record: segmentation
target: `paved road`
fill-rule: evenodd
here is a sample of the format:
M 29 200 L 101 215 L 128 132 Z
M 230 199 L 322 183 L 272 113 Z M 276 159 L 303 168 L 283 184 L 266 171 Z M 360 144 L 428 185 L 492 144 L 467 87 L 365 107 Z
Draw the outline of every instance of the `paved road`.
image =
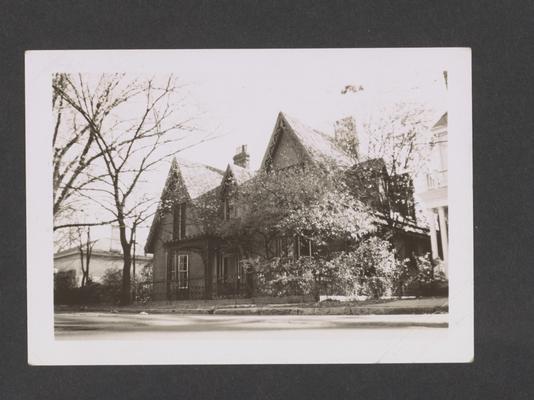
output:
M 155 315 L 96 313 L 56 313 L 55 318 L 55 339 L 72 339 L 76 340 L 87 339 L 177 339 L 191 337 L 207 339 L 217 337 L 217 333 L 226 332 L 236 336 L 264 335 L 275 336 L 304 337 L 321 331 L 321 335 L 338 332 L 357 332 L 363 335 L 367 334 L 393 336 L 400 333 L 428 334 L 429 330 L 437 333 L 446 331 L 448 314 L 424 315 L 415 315 L 325 316 L 254 316 L 250 315 L 238 316 L 156 314 Z

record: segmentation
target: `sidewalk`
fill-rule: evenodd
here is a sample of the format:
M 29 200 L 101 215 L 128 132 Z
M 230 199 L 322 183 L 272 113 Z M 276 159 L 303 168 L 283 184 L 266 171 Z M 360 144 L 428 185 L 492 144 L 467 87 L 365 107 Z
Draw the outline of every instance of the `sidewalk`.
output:
M 178 314 L 245 315 L 381 315 L 404 314 L 440 314 L 448 312 L 448 298 L 442 297 L 440 298 L 429 298 L 390 300 L 341 302 L 337 301 L 325 301 L 317 303 L 294 303 L 276 304 L 272 303 L 258 304 L 253 302 L 230 304 L 226 302 L 207 301 L 189 302 L 158 303 L 143 305 L 135 305 L 124 307 L 97 306 L 79 307 L 56 307 L 55 312 L 85 311 L 89 312 L 98 311 L 117 313 Z

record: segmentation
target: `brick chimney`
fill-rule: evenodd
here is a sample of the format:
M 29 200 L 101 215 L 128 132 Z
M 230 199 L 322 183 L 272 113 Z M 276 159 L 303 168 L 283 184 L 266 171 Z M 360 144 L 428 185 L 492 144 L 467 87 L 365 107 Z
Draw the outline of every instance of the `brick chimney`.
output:
M 334 140 L 339 148 L 356 161 L 360 160 L 360 144 L 356 124 L 356 122 L 353 117 L 347 117 L 342 119 L 335 122 Z
M 236 149 L 236 153 L 233 158 L 234 164 L 241 167 L 246 168 L 250 167 L 249 166 L 249 155 L 247 151 L 247 145 L 241 145 Z

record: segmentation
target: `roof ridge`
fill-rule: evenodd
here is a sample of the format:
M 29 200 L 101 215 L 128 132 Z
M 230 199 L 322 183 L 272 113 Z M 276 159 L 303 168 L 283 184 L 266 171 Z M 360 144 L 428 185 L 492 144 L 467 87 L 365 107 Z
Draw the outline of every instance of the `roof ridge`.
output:
M 181 157 L 175 157 L 177 156 L 173 157 L 173 163 L 176 162 L 176 166 L 180 167 L 180 164 L 186 164 L 190 166 L 195 166 L 204 167 L 215 172 L 222 174 L 224 173 L 224 171 L 214 166 L 202 163 L 185 158 Z
M 339 162 L 347 163 L 349 157 L 343 149 L 339 147 L 335 140 L 335 136 L 326 133 L 318 129 L 314 128 L 287 114 L 280 112 L 281 116 L 285 119 L 293 133 L 298 137 L 302 145 L 306 147 L 308 151 L 319 153 L 321 157 L 326 157 L 334 159 L 337 157 L 334 152 L 338 153 L 337 158 Z M 319 139 L 327 143 L 328 148 L 321 148 L 321 144 L 315 139 L 305 132 L 303 130 L 309 131 Z M 314 154 L 316 157 L 318 154 Z
M 324 132 L 323 131 L 313 127 L 308 124 L 301 121 L 300 119 L 293 116 L 284 112 L 280 111 L 280 113 L 287 121 L 287 117 L 288 118 L 301 125 L 306 128 L 307 128 L 323 136 L 328 139 L 333 139 L 333 136 Z

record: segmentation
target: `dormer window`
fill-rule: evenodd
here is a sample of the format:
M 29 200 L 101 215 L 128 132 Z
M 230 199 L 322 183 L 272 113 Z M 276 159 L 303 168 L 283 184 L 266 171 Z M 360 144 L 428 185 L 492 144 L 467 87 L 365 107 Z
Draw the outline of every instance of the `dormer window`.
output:
M 179 240 L 183 239 L 186 235 L 186 203 L 175 204 L 173 211 L 173 240 Z

